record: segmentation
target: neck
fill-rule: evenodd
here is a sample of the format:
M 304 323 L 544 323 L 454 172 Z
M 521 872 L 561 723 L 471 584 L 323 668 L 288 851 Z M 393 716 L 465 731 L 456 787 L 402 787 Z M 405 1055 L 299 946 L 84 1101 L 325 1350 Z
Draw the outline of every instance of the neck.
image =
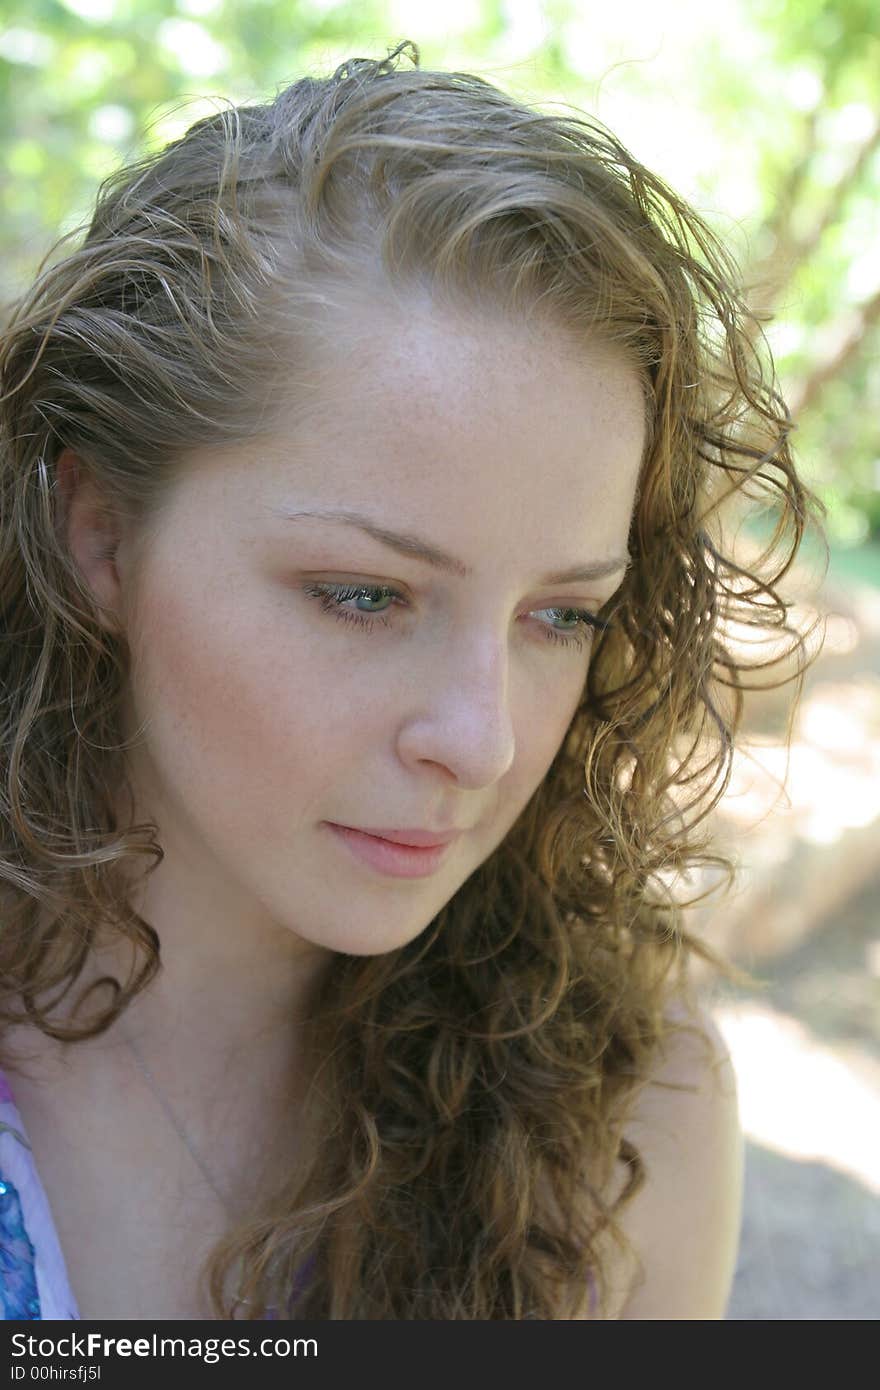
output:
M 222 1193 L 240 1209 L 292 1172 L 293 1155 L 303 1153 L 301 1110 L 310 1077 L 304 1051 L 305 1025 L 317 985 L 333 956 L 308 948 L 288 933 L 271 942 L 264 934 L 256 943 L 201 931 L 186 933 L 171 922 L 159 926 L 162 965 L 158 974 L 104 1034 L 73 1044 L 60 1044 L 31 1028 L 15 1030 L 17 1037 L 4 1040 L 4 1054 L 14 1068 L 20 1056 L 35 1065 L 49 1105 L 59 1086 L 116 1116 L 135 1132 L 166 1128 L 186 1148 L 219 1198 Z M 118 941 L 96 950 L 71 995 L 77 999 L 86 985 L 108 975 L 125 982 L 134 962 L 130 944 Z

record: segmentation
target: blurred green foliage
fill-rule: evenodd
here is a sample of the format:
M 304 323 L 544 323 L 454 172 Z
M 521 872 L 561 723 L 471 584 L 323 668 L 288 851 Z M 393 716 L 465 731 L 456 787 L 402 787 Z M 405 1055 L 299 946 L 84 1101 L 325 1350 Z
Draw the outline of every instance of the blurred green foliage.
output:
M 880 92 L 880 14 L 876 0 L 719 0 L 711 7 L 690 0 L 660 7 L 643 0 L 620 0 L 614 11 L 572 0 L 312 0 L 0 0 L 0 194 L 0 299 L 9 300 L 26 283 L 57 236 L 83 222 L 101 179 L 125 159 L 172 138 L 221 99 L 255 100 L 304 74 L 324 75 L 352 55 L 379 56 L 406 37 L 419 43 L 422 65 L 472 70 L 528 101 L 568 103 L 600 116 L 642 158 L 700 206 L 739 254 L 755 308 L 770 319 L 768 332 L 798 424 L 799 453 L 808 475 L 830 505 L 832 538 L 845 543 L 880 536 Z

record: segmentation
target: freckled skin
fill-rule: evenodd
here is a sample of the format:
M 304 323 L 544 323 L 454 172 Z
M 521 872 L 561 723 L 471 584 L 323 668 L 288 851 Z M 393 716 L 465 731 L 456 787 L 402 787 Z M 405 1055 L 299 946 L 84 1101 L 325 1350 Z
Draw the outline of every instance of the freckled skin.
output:
M 584 687 L 590 647 L 547 640 L 551 628 L 572 635 L 553 609 L 599 610 L 623 576 L 542 588 L 544 573 L 625 555 L 643 442 L 643 392 L 635 371 L 607 349 L 578 344 L 556 327 L 460 316 L 423 302 L 377 315 L 352 301 L 331 322 L 334 337 L 313 357 L 305 410 L 292 375 L 287 414 L 257 439 L 190 454 L 149 533 L 122 531 L 69 450 L 57 462 L 71 555 L 96 598 L 100 620 L 127 638 L 133 656 L 123 718 L 138 821 L 156 821 L 164 856 L 131 899 L 160 935 L 162 969 L 105 1033 L 69 1048 L 27 1028 L 16 1096 L 53 1211 L 82 1317 L 206 1317 L 195 1283 L 199 1264 L 228 1222 L 230 1199 L 245 1205 L 288 1176 L 322 1131 L 305 1123 L 303 1101 L 314 1067 L 301 1030 L 313 987 L 336 952 L 376 956 L 413 941 L 503 838 L 543 778 L 563 739 Z M 323 821 L 366 827 L 466 827 L 434 874 L 417 880 L 386 877 L 356 860 Z M 284 518 L 284 510 L 358 510 L 387 527 L 420 535 L 474 570 L 461 579 L 389 550 L 348 526 Z M 391 587 L 402 596 L 365 630 L 328 613 L 303 588 L 316 581 Z M 88 961 L 81 984 L 132 966 L 126 944 L 111 936 Z M 134 1063 L 133 1039 L 152 1079 Z
M 536 577 L 564 565 L 625 554 L 643 438 L 641 388 L 635 372 L 607 349 L 577 347 L 558 330 L 453 318 L 436 312 L 382 320 L 339 360 L 327 356 L 320 375 L 323 411 L 239 447 L 194 453 L 135 577 L 119 564 L 134 659 L 130 703 L 133 727 L 145 726 L 132 754 L 139 806 L 159 820 L 167 859 L 151 878 L 147 902 L 155 913 L 198 914 L 217 937 L 277 938 L 279 928 L 301 945 L 360 954 L 384 953 L 414 938 L 501 840 L 545 774 L 564 736 L 582 690 L 589 651 L 547 641 L 550 606 L 600 607 L 623 576 L 541 590 Z M 323 825 L 324 819 L 363 826 L 471 826 L 433 876 L 415 881 L 386 878 L 355 862 Z M 271 508 L 350 508 L 429 539 L 474 567 L 472 580 L 445 575 L 386 549 L 350 527 L 280 518 Z M 301 588 L 310 578 L 391 585 L 408 596 L 409 609 L 394 605 L 367 632 L 326 613 Z

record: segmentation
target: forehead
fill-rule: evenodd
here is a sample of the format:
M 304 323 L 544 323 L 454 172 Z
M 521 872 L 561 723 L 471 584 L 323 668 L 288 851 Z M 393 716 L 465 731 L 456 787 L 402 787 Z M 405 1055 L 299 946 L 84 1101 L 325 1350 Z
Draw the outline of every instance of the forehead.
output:
M 374 304 L 356 300 L 311 338 L 307 353 L 314 372 L 315 404 L 319 403 L 322 391 L 336 395 L 344 381 L 346 396 L 353 388 L 359 407 L 367 407 L 373 394 L 383 409 L 402 413 L 416 407 L 423 416 L 436 410 L 445 424 L 454 418 L 456 407 L 491 416 L 497 408 L 507 413 L 529 382 L 532 396 L 558 397 L 601 376 L 606 395 L 636 397 L 641 414 L 643 397 L 639 375 L 619 350 L 596 337 L 588 341 L 576 337 L 571 330 L 536 313 L 528 319 L 470 311 L 416 297 L 411 304 Z M 577 410 L 577 389 L 570 408 Z
M 644 392 L 638 372 L 615 350 L 597 342 L 584 344 L 556 325 L 495 319 L 420 304 L 411 312 L 359 306 L 335 317 L 284 380 L 285 398 L 265 432 L 240 446 L 205 452 L 192 500 L 197 509 L 221 510 L 228 525 L 257 539 L 268 524 L 292 540 L 293 528 L 282 519 L 285 510 L 348 510 L 370 515 L 379 524 L 417 533 L 480 569 L 542 572 L 625 553 L 644 440 Z
M 335 484 L 366 489 L 389 481 L 437 501 L 462 485 L 492 494 L 507 484 L 528 492 L 555 485 L 596 494 L 596 488 L 625 490 L 640 460 L 644 438 L 644 392 L 640 376 L 618 351 L 598 342 L 582 343 L 557 325 L 487 318 L 421 305 L 408 314 L 354 308 L 312 355 L 313 371 L 305 397 L 296 391 L 288 409 L 282 409 L 277 436 L 288 441 L 301 473 L 332 489 Z

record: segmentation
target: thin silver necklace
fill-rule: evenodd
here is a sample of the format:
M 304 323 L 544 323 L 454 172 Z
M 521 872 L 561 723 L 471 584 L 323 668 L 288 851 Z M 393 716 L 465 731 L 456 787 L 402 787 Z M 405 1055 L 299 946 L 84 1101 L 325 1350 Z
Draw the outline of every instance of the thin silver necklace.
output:
M 159 1103 L 162 1110 L 212 1191 L 230 1218 L 233 1214 L 232 1207 L 228 1199 L 220 1189 L 206 1165 L 196 1150 L 185 1129 L 161 1090 L 134 1042 L 127 1034 L 122 1034 L 139 1069 L 147 1082 L 152 1093 Z M 238 1290 L 234 1296 L 236 1306 L 252 1306 L 251 1300 L 242 1298 Z
M 203 1160 L 198 1153 L 170 1104 L 165 1097 L 131 1037 L 124 1035 L 125 1041 L 136 1063 L 169 1122 L 177 1134 L 210 1188 L 228 1215 L 232 1216 L 232 1207 L 228 1199 L 220 1189 Z

